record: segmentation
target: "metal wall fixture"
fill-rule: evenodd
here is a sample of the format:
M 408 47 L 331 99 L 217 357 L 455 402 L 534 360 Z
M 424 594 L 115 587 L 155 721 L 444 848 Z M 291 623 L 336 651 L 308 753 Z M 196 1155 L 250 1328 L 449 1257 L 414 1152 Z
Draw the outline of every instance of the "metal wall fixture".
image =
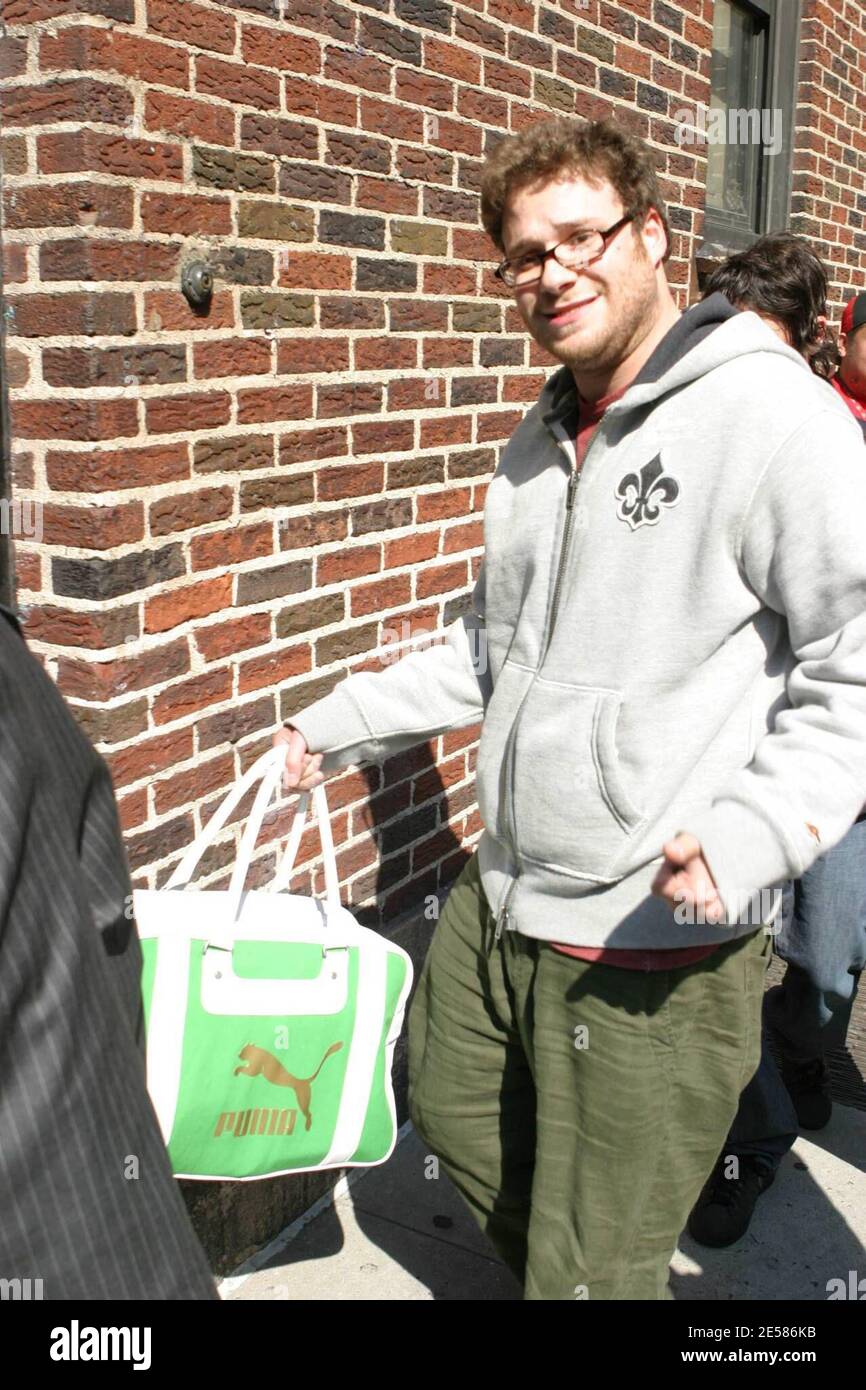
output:
M 207 263 L 202 261 L 193 261 L 182 268 L 181 281 L 181 289 L 192 309 L 198 312 L 205 312 L 209 307 L 213 292 L 213 273 Z

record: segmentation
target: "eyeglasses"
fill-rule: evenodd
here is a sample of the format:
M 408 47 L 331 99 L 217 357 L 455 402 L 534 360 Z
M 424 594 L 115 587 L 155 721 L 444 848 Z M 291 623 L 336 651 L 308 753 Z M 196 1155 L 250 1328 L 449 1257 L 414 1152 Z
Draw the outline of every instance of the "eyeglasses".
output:
M 547 259 L 552 256 L 564 267 L 570 269 L 582 268 L 601 258 L 611 240 L 624 225 L 633 220 L 634 214 L 628 213 L 606 230 L 584 230 L 574 233 L 545 252 L 535 251 L 501 262 L 494 273 L 509 287 L 523 287 L 541 279 Z

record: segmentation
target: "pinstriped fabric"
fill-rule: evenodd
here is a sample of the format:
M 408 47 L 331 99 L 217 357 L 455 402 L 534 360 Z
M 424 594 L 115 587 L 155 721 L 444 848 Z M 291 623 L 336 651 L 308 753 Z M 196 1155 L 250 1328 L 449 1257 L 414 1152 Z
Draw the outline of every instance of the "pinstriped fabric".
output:
M 47 1299 L 215 1299 L 215 1287 L 171 1172 L 144 1082 L 144 1035 L 140 988 L 141 953 L 133 922 L 126 915 L 131 890 L 109 770 L 78 727 L 53 683 L 28 651 L 12 612 L 0 606 L 0 1255 L 0 1278 L 41 1278 Z

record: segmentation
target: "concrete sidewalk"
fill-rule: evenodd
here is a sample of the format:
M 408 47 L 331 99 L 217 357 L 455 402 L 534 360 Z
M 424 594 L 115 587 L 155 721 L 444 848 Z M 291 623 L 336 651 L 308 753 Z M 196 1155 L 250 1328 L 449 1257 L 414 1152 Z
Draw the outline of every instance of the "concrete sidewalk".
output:
M 391 1160 L 376 1169 L 356 1170 L 265 1249 L 220 1284 L 222 1298 L 229 1300 L 520 1300 L 521 1291 L 484 1236 L 448 1179 L 439 1175 L 410 1124 L 405 1125 Z M 684 1236 L 673 1264 L 672 1287 L 677 1300 L 826 1300 L 828 1280 L 866 1277 L 866 1112 L 836 1104 L 830 1125 L 811 1141 L 801 1137 L 783 1162 L 774 1185 L 759 1201 L 749 1232 L 737 1245 L 723 1251 L 707 1251 Z

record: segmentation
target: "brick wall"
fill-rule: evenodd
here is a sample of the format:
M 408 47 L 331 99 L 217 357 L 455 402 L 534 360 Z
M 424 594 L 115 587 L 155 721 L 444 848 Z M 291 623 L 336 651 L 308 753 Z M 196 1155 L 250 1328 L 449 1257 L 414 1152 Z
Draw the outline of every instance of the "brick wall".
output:
M 843 306 L 852 293 L 866 287 L 866 86 L 866 7 L 858 0 L 803 0 L 791 207 L 791 230 L 810 238 L 832 272 L 832 322 L 837 328 Z
M 112 765 L 136 881 L 159 885 L 224 788 L 268 744 L 272 728 L 356 669 L 376 669 L 386 632 L 437 628 L 461 611 L 480 564 L 484 492 L 500 450 L 554 363 L 528 339 L 508 294 L 492 274 L 498 254 L 479 229 L 477 186 L 484 156 L 500 138 L 551 112 L 612 114 L 655 146 L 675 239 L 668 273 L 683 307 L 694 290 L 693 255 L 700 229 L 705 161 L 700 148 L 677 148 L 670 113 L 688 102 L 708 102 L 712 0 L 560 0 L 367 0 L 233 0 L 3 0 L 2 84 L 4 263 L 16 496 L 43 504 L 41 539 L 17 538 L 14 571 L 31 643 Z M 476 727 L 328 782 L 344 899 L 374 925 L 441 890 L 481 831 L 473 797 Z M 819 232 L 861 270 L 863 102 L 852 48 L 863 50 L 863 15 L 857 3 L 806 3 L 795 188 L 797 229 Z M 210 313 L 193 314 L 179 290 L 180 267 L 205 258 L 217 273 Z M 313 831 L 302 842 L 296 890 L 323 890 Z M 207 858 L 210 882 L 222 879 L 234 844 L 228 833 Z M 284 809 L 265 827 L 259 873 L 271 868 L 273 837 L 287 826 Z M 858 153 L 853 163 L 839 134 L 851 120 L 856 90 Z

